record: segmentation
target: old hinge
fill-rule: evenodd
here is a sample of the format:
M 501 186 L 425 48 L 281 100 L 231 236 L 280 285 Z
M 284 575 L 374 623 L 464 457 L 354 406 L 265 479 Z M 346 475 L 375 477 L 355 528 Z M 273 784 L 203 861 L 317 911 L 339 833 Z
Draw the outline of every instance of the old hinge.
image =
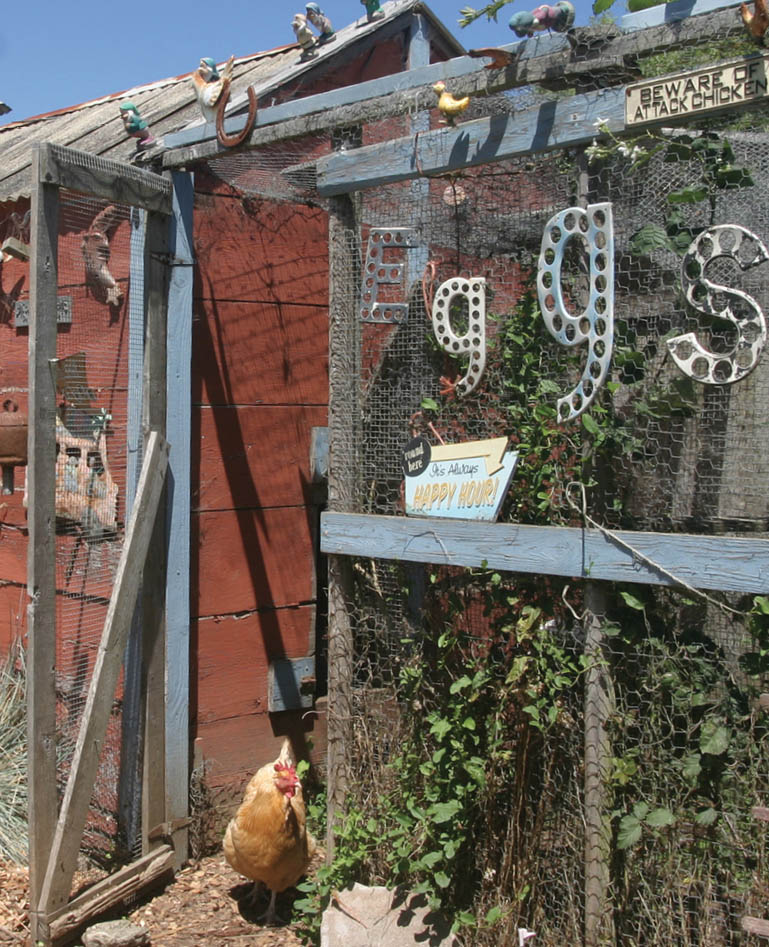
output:
M 191 821 L 189 817 L 184 817 L 158 824 L 149 831 L 147 837 L 149 841 L 155 841 L 161 839 L 169 838 L 176 832 L 184 828 L 188 827 Z
M 154 252 L 150 254 L 152 259 L 164 265 L 174 267 L 191 267 L 195 265 L 195 261 L 181 259 L 169 253 L 160 253 Z

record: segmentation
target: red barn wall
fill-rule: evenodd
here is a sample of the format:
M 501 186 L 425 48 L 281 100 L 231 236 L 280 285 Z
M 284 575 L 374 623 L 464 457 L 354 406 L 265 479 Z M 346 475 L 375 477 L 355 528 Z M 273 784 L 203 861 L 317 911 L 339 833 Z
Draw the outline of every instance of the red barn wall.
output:
M 274 755 L 284 733 L 292 736 L 297 749 L 320 761 L 325 757 L 325 720 L 321 714 L 296 711 L 269 714 L 267 678 L 270 661 L 313 654 L 320 632 L 316 605 L 319 591 L 317 560 L 318 499 L 310 471 L 311 431 L 327 424 L 328 382 L 328 223 L 324 209 L 246 197 L 198 167 L 195 171 L 194 246 L 196 260 L 193 321 L 191 589 L 191 737 L 214 785 L 238 784 Z M 0 505 L 0 654 L 25 627 L 26 538 L 24 532 L 23 469 L 17 467 L 17 490 Z M 28 264 L 11 260 L 0 267 L 0 334 L 5 358 L 0 363 L 0 408 L 6 392 L 15 392 L 26 410 L 28 334 L 13 327 L 13 299 L 28 297 Z M 363 56 L 331 65 L 322 76 L 286 90 L 286 97 L 309 94 L 398 72 L 405 67 L 406 33 L 375 43 Z M 26 207 L 5 205 L 0 222 Z
M 298 750 L 322 759 L 326 746 L 316 715 L 296 711 L 268 712 L 268 667 L 273 660 L 302 657 L 315 652 L 317 579 L 316 562 L 318 507 L 311 481 L 310 448 L 312 428 L 326 426 L 328 394 L 327 340 L 328 336 L 327 217 L 323 209 L 245 198 L 218 180 L 197 174 L 194 219 L 197 268 L 193 328 L 193 487 L 192 550 L 193 726 L 197 754 L 209 762 L 209 779 L 215 784 L 242 782 L 255 768 L 275 756 L 280 737 L 290 733 Z

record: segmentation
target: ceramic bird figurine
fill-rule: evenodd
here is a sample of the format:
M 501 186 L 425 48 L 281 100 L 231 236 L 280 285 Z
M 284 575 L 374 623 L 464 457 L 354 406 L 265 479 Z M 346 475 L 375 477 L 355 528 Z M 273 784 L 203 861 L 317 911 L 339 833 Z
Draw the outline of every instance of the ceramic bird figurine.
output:
M 381 9 L 379 0 L 360 0 L 366 9 L 368 23 L 369 22 L 380 19 L 384 17 L 384 11 Z
M 207 123 L 211 123 L 216 120 L 217 106 L 223 91 L 229 84 L 231 79 L 234 56 L 231 56 L 220 73 L 215 61 L 209 57 L 201 58 L 199 67 L 192 75 L 192 81 L 195 87 L 197 99 L 202 114 Z
M 302 13 L 296 13 L 293 18 L 292 25 L 296 39 L 302 50 L 301 60 L 310 58 L 315 55 L 316 38 L 307 24 L 307 19 Z
M 769 27 L 769 8 L 767 4 L 767 0 L 755 0 L 753 12 L 751 11 L 746 3 L 742 3 L 740 7 L 740 12 L 742 19 L 750 34 L 764 45 L 769 45 L 769 35 L 766 34 Z
M 470 101 L 470 97 L 466 96 L 460 99 L 456 99 L 451 93 L 447 91 L 444 81 L 438 81 L 432 87 L 438 96 L 438 107 L 445 119 L 447 124 L 454 126 L 456 117 L 466 110 Z
M 329 42 L 335 38 L 335 32 L 332 27 L 331 21 L 323 12 L 320 8 L 317 3 L 311 2 L 306 4 L 306 19 L 318 30 L 319 34 L 317 41 L 319 45 Z
M 552 30 L 556 32 L 566 32 L 572 27 L 575 17 L 575 9 L 570 0 L 560 0 L 553 6 L 545 4 L 539 6 L 531 12 L 519 11 L 512 16 L 509 22 L 509 27 L 518 37 L 530 37 L 536 32 L 546 30 Z
M 116 205 L 109 205 L 97 214 L 87 232 L 83 235 L 81 247 L 85 264 L 87 282 L 100 300 L 111 306 L 120 306 L 124 292 L 110 271 L 108 266 L 111 254 L 110 241 L 122 218 Z
M 121 118 L 128 135 L 136 139 L 136 147 L 138 151 L 149 149 L 156 143 L 156 139 L 151 135 L 148 125 L 141 117 L 138 108 L 131 102 L 124 102 L 119 107 Z

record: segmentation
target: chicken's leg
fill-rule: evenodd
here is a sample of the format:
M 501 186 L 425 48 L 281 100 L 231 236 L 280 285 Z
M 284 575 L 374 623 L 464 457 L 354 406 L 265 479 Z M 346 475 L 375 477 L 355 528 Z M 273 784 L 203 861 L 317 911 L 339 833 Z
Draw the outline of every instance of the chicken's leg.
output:
M 266 912 L 257 919 L 262 922 L 263 922 L 264 926 L 274 926 L 276 922 L 282 920 L 276 916 L 276 902 L 277 892 L 271 889 L 270 896 L 270 901 Z

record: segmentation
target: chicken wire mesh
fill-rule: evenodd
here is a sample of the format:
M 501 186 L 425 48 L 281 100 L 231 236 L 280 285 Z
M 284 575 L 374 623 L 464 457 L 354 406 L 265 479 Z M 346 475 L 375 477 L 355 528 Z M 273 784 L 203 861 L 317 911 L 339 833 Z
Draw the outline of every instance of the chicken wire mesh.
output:
M 504 436 L 519 453 L 518 467 L 497 519 L 503 523 L 766 537 L 765 327 L 768 218 L 764 205 L 769 141 L 764 113 L 756 112 L 550 152 L 364 190 L 353 198 L 355 221 L 332 247 L 353 269 L 336 284 L 336 305 L 355 316 L 331 345 L 348 354 L 338 411 L 341 451 L 351 478 L 345 511 L 404 515 L 404 449 L 416 435 L 435 445 Z M 370 558 L 354 557 L 346 607 L 353 635 L 352 728 L 345 810 L 336 845 L 356 864 L 356 881 L 419 886 L 460 919 L 472 944 L 510 944 L 521 926 L 537 930 L 537 943 L 582 942 L 592 922 L 594 943 L 717 945 L 759 943 L 753 919 L 769 915 L 765 841 L 753 808 L 765 806 L 768 768 L 764 600 L 722 591 L 706 596 L 691 587 L 587 586 L 560 579 L 379 560 L 374 538 Z M 603 678 L 600 799 L 605 895 L 597 920 L 587 918 L 586 827 L 592 815 L 586 789 L 585 739 L 596 674 Z M 607 619 L 598 649 L 589 646 L 581 620 L 589 594 L 598 594 Z M 702 51 L 693 50 L 674 66 L 698 65 Z M 388 841 L 368 850 L 360 837 Z M 442 320 L 432 317 L 443 292 Z
M 56 439 L 56 539 L 55 543 L 57 652 L 56 661 L 57 770 L 61 797 L 69 774 L 122 549 L 140 447 L 138 418 L 141 407 L 141 355 L 143 343 L 143 287 L 136 277 L 143 267 L 142 217 L 127 205 L 111 203 L 64 190 L 60 192 L 58 259 L 59 319 L 56 356 L 51 368 L 57 396 Z M 127 696 L 121 674 L 100 756 L 81 852 L 101 867 L 112 866 L 134 848 L 138 799 L 120 800 L 120 785 L 136 785 L 137 750 L 124 756 L 124 709 Z M 133 815 L 119 815 L 121 801 Z M 124 832 L 133 823 L 131 838 Z

